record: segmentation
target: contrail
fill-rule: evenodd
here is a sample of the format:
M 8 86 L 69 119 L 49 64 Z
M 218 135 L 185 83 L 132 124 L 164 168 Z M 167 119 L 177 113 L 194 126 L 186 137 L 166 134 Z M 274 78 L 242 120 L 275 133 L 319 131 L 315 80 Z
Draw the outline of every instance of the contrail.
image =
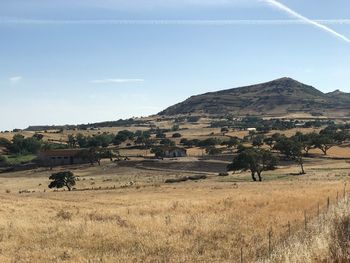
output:
M 122 25 L 161 25 L 190 26 L 219 26 L 258 25 L 264 26 L 285 25 L 302 25 L 310 23 L 304 20 L 286 19 L 260 19 L 234 20 L 230 19 L 214 20 L 197 19 L 179 20 L 171 20 L 167 19 L 161 20 L 125 20 L 111 19 L 107 20 L 105 19 L 71 20 L 46 20 L 24 19 L 0 19 L 0 25 L 34 25 L 47 25 L 51 26 L 70 25 Z M 312 20 L 315 22 L 325 25 L 350 25 L 350 19 L 325 19 L 321 20 Z
M 302 15 L 291 9 L 285 5 L 275 0 L 260 0 L 267 3 L 285 12 L 291 16 L 299 19 L 307 23 L 325 31 L 337 38 L 345 41 L 350 44 L 350 39 L 345 36 L 326 26 L 314 20 L 312 20 Z

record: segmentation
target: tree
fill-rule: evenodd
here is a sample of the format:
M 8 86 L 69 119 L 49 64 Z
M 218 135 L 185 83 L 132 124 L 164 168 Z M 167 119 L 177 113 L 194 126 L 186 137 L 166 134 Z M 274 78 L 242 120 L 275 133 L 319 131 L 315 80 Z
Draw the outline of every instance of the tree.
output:
M 180 138 L 183 136 L 179 133 L 174 133 L 172 136 L 172 138 Z
M 199 143 L 195 146 L 204 147 L 208 147 L 217 145 L 221 143 L 217 138 L 210 138 L 197 142 Z
M 174 131 L 179 131 L 180 130 L 180 126 L 178 124 L 174 124 L 171 130 Z
M 172 146 L 170 147 L 175 146 L 175 142 L 171 140 L 166 138 L 167 139 L 162 139 L 160 142 L 161 145 L 168 146 Z
M 33 138 L 37 139 L 38 140 L 42 140 L 44 137 L 45 136 L 39 133 L 35 133 L 33 136 Z
M 349 135 L 348 132 L 344 131 L 338 131 L 336 127 L 334 126 L 329 126 L 324 129 L 320 131 L 319 135 L 314 137 L 314 143 L 315 147 L 321 150 L 324 154 L 325 155 L 327 155 L 327 151 L 331 148 L 337 145 L 340 145 L 345 141 L 349 139 Z
M 271 151 L 273 149 L 275 141 L 274 140 L 272 137 L 267 137 L 265 138 L 264 138 L 263 142 L 270 147 Z
M 9 139 L 4 138 L 0 138 L 0 147 L 4 147 L 8 149 L 9 149 L 11 145 L 11 141 L 7 140 Z
M 87 140 L 85 136 L 83 134 L 79 133 L 76 136 L 76 140 L 80 148 L 84 148 L 87 147 Z
M 229 137 L 231 138 L 227 141 L 223 141 L 221 144 L 222 146 L 226 145 L 227 147 L 227 148 L 231 149 L 232 152 L 232 149 L 237 147 L 239 145 L 240 141 L 241 140 L 237 137 Z
M 316 133 L 312 133 L 304 134 L 300 132 L 298 132 L 291 138 L 296 141 L 300 143 L 306 155 L 308 155 L 309 151 L 313 148 L 315 147 L 315 139 L 318 135 Z
M 42 145 L 42 141 L 39 140 L 33 137 L 29 138 L 25 138 L 25 137 L 19 134 L 15 134 L 12 140 L 12 144 L 8 148 L 11 153 L 16 154 L 29 154 L 27 153 L 35 154 L 39 151 Z
M 162 132 L 158 132 L 157 131 L 156 138 L 161 139 L 166 138 L 166 134 Z
M 285 155 L 287 159 L 292 160 L 296 162 L 300 165 L 301 170 L 301 174 L 305 174 L 305 172 L 303 164 L 303 156 L 302 151 L 303 147 L 302 144 L 294 139 L 286 138 L 284 138 L 280 140 L 275 144 L 274 149 Z
M 166 157 L 165 156 L 165 152 L 163 148 L 159 147 L 156 147 L 151 149 L 151 153 L 155 154 L 155 157 L 160 158 Z
M 336 144 L 333 138 L 329 135 L 323 134 L 319 134 L 315 139 L 314 144 L 315 142 L 315 147 L 319 149 L 323 152 L 324 155 L 327 155 L 328 150 L 336 145 Z
M 6 166 L 7 164 L 7 158 L 4 156 L 0 155 L 0 166 Z
M 224 128 L 221 128 L 221 133 L 224 134 L 228 133 L 229 131 L 230 130 L 226 127 L 222 127 Z
M 58 188 L 67 187 L 70 192 L 71 190 L 71 189 L 76 183 L 76 179 L 74 175 L 71 171 L 67 171 L 63 172 L 54 173 L 48 178 L 51 180 L 52 180 L 48 186 L 50 189 L 53 188 Z
M 259 175 L 257 180 L 262 181 L 261 175 L 263 171 L 275 170 L 277 164 L 277 160 L 269 150 L 260 149 L 252 148 L 247 148 L 243 150 L 234 158 L 232 163 L 227 166 L 227 171 L 245 171 L 250 170 L 253 181 L 257 181 L 255 174 Z
M 68 143 L 69 147 L 74 148 L 75 148 L 77 141 L 74 136 L 75 135 L 70 134 L 69 136 L 68 134 Z
M 260 134 L 259 134 L 255 136 L 254 136 L 252 140 L 252 144 L 255 148 L 256 147 L 260 148 L 264 143 L 264 136 Z
M 214 147 L 215 146 L 211 146 L 207 148 L 206 149 L 206 153 L 209 155 L 217 155 L 222 153 L 222 149 Z
M 97 149 L 94 147 L 92 147 L 88 149 L 84 149 L 80 151 L 78 151 L 80 152 L 76 155 L 80 158 L 84 160 L 89 161 L 91 165 L 94 165 L 95 161 L 96 162 L 100 165 L 101 156 L 98 153 Z

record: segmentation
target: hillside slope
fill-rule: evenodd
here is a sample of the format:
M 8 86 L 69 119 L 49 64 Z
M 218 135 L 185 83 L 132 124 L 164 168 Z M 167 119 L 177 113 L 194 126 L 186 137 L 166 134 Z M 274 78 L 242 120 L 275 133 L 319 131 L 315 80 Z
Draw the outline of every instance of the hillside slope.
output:
M 226 114 L 230 113 L 235 115 L 242 116 L 248 114 L 262 116 L 282 116 L 299 113 L 307 114 L 315 116 L 342 117 L 350 115 L 350 94 L 337 91 L 331 93 L 325 94 L 313 87 L 299 82 L 290 78 L 282 78 L 260 84 L 208 93 L 191 97 L 183 102 L 170 107 L 158 114 L 161 115 L 171 115 L 201 113 L 212 114 Z

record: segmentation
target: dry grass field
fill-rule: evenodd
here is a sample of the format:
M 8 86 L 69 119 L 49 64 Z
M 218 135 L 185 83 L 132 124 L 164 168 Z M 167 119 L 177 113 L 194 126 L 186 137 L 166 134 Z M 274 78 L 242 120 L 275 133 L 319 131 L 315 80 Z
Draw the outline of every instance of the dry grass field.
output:
M 343 160 L 309 160 L 306 165 L 307 176 L 294 176 L 289 174 L 298 171 L 297 166 L 285 167 L 265 174 L 265 181 L 261 183 L 252 183 L 247 173 L 237 174 L 226 177 L 219 177 L 212 173 L 208 173 L 208 179 L 195 182 L 191 181 L 175 184 L 164 184 L 164 179 L 187 175 L 184 171 L 168 169 L 147 169 L 133 165 L 118 165 L 104 162 L 100 167 L 81 166 L 69 167 L 79 178 L 76 189 L 91 189 L 84 191 L 63 191 L 55 192 L 47 188 L 48 175 L 63 168 L 56 168 L 52 171 L 44 169 L 6 174 L 1 174 L 0 181 L 0 262 L 206 262 L 239 262 L 240 248 L 244 247 L 245 259 L 249 262 L 266 255 L 267 243 L 267 231 L 272 227 L 275 238 L 283 235 L 287 230 L 288 221 L 296 229 L 302 226 L 304 217 L 304 210 L 314 211 L 318 203 L 324 208 L 328 196 L 333 203 L 337 194 L 342 192 L 350 178 L 350 163 Z M 112 189 L 102 190 L 108 186 Z M 23 189 L 27 192 L 19 194 Z
M 267 262 L 318 262 L 313 255 L 318 252 L 313 248 L 304 258 L 289 256 L 296 254 L 295 247 L 307 246 L 296 239 L 295 245 L 285 249 L 290 254 L 284 254 L 276 240 L 283 239 L 291 226 L 292 233 L 303 228 L 306 213 L 309 222 L 314 220 L 319 204 L 321 211 L 325 210 L 327 197 L 332 203 L 345 191 L 350 193 L 350 146 L 332 147 L 325 158 L 319 150 L 311 150 L 312 158 L 305 158 L 305 168 L 307 175 L 299 176 L 299 167 L 293 163 L 285 163 L 276 170 L 263 173 L 263 183 L 253 183 L 247 172 L 221 177 L 217 173 L 224 171 L 228 161 L 202 156 L 205 151 L 200 148 L 188 149 L 188 157 L 174 160 L 147 160 L 137 156 L 150 156 L 150 150 L 134 149 L 120 149 L 121 155 L 133 156 L 130 161 L 115 162 L 103 161 L 101 166 L 79 165 L 51 169 L 41 168 L 33 170 L 0 174 L 0 262 L 240 262 L 241 250 L 244 255 L 244 262 L 262 261 Z M 210 120 L 203 118 L 197 123 L 184 123 L 181 127 L 182 138 L 195 139 L 205 139 L 211 137 L 224 138 L 219 128 L 208 128 Z M 78 177 L 74 192 L 48 190 L 49 177 L 53 172 L 70 170 Z M 44 133 L 44 139 L 65 142 L 69 134 L 91 135 L 105 132 L 114 133 L 126 129 L 134 131 L 148 128 L 135 127 L 103 128 L 99 130 L 51 132 Z M 190 175 L 206 175 L 208 179 L 170 184 L 165 184 L 166 180 Z M 268 243 L 268 233 L 271 229 L 276 250 L 273 259 L 267 261 Z M 280 132 L 290 137 L 298 131 L 307 133 L 320 130 L 308 129 L 293 129 Z M 241 137 L 248 135 L 248 131 L 231 131 L 225 135 Z M 159 121 L 157 127 L 169 129 L 174 124 L 170 121 Z M 0 137 L 12 138 L 13 133 L 3 133 Z M 32 136 L 34 132 L 20 132 L 25 136 Z M 166 137 L 171 137 L 174 132 L 168 132 Z

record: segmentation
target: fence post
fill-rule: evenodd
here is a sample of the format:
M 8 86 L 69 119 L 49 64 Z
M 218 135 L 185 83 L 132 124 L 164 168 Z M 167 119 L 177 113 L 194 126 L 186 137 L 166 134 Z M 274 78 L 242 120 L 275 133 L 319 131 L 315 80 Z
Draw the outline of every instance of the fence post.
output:
M 327 201 L 327 212 L 329 210 L 330 204 L 330 198 L 328 196 Z
M 291 234 L 291 225 L 289 220 L 288 222 L 288 235 L 290 238 Z
M 337 190 L 337 194 L 336 201 L 338 205 L 338 202 L 339 194 Z
M 317 216 L 319 220 L 320 214 L 320 205 L 318 201 L 317 212 Z
M 243 247 L 241 247 L 240 252 L 240 262 L 243 263 Z
M 272 247 L 271 244 L 272 233 L 272 229 L 271 227 L 268 233 L 268 239 L 269 245 L 268 243 L 269 247 L 269 258 L 271 258 Z
M 306 210 L 304 210 L 304 221 L 305 227 L 305 231 L 307 231 L 307 217 Z

